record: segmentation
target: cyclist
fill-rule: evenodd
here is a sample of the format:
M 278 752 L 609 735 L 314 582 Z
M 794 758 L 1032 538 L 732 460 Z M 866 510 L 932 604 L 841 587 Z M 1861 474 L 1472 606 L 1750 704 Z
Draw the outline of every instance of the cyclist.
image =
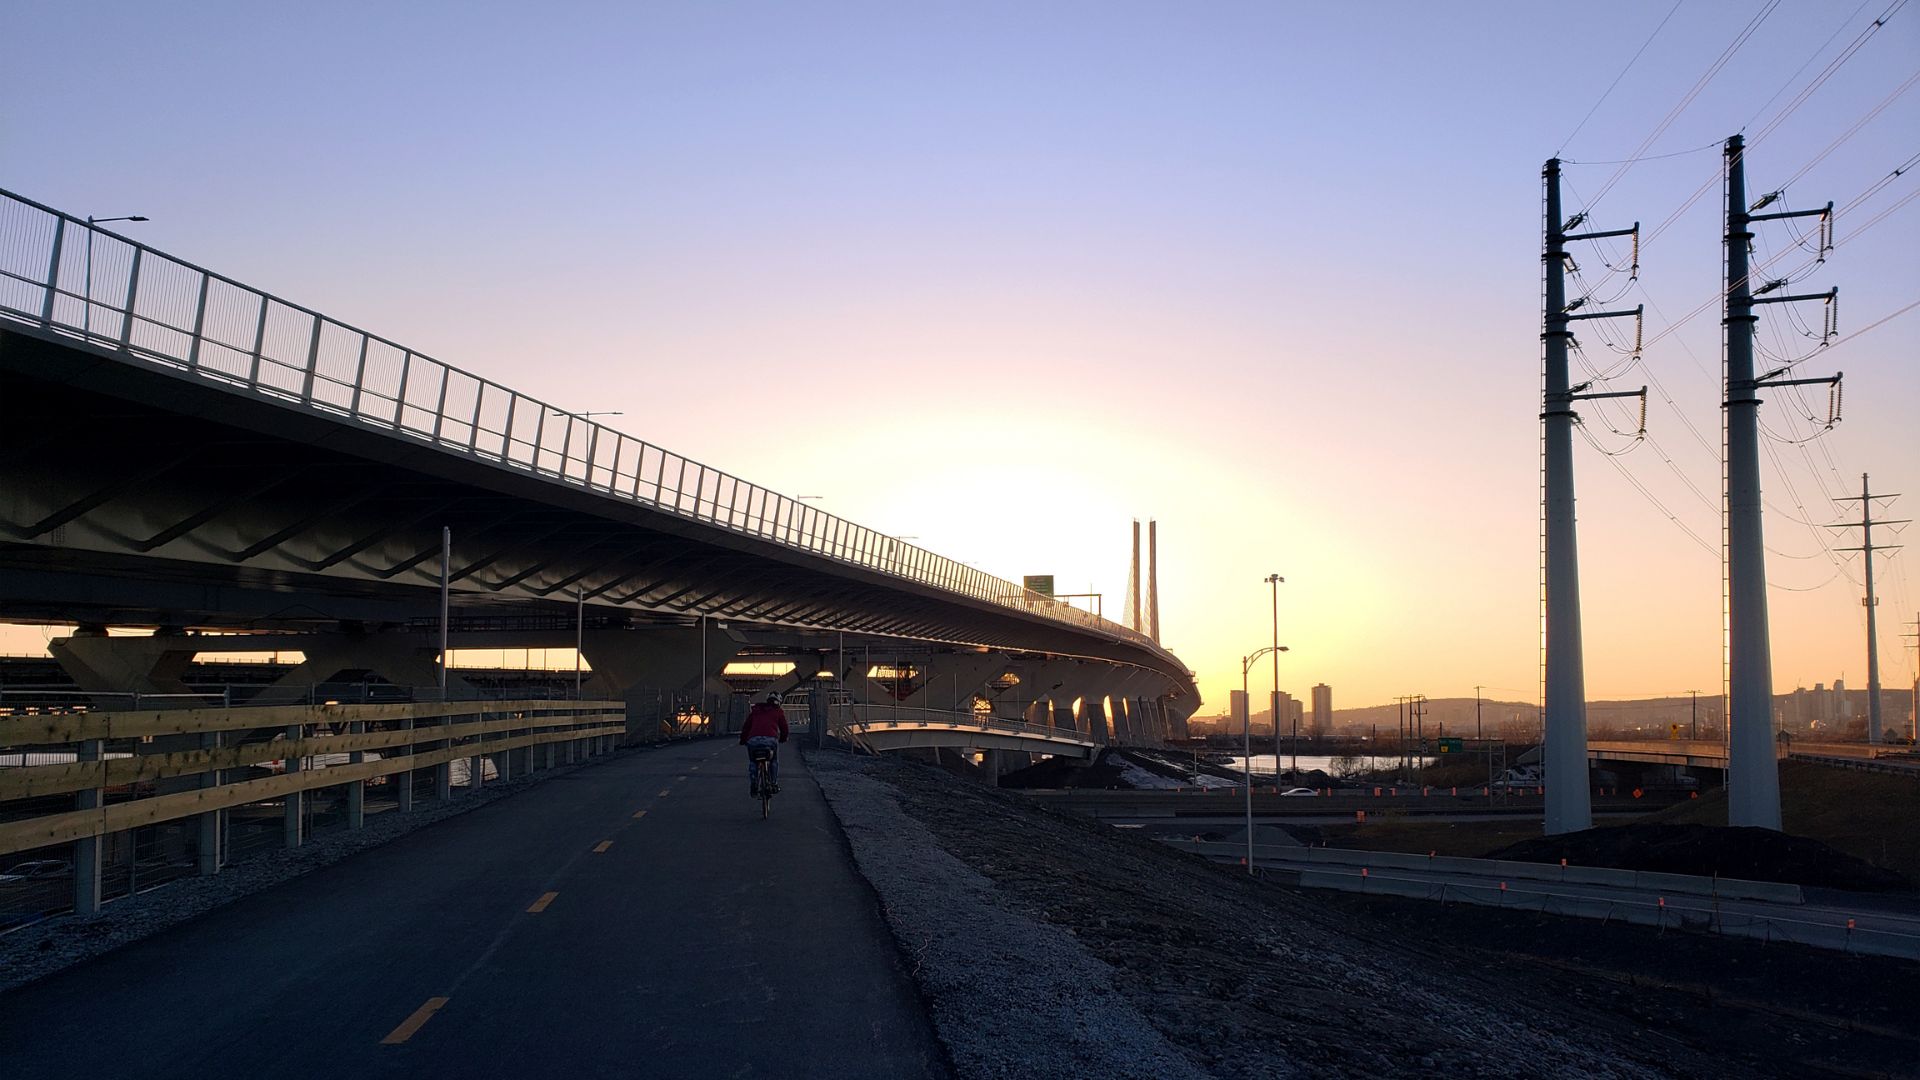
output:
M 758 798 L 761 794 L 758 786 L 757 773 L 751 754 L 753 749 L 764 746 L 776 755 L 768 764 L 769 795 L 777 793 L 777 746 L 788 740 L 789 732 L 788 720 L 782 707 L 782 696 L 777 692 L 769 692 L 761 702 L 754 704 L 740 731 L 739 743 L 749 748 L 748 770 L 751 796 Z

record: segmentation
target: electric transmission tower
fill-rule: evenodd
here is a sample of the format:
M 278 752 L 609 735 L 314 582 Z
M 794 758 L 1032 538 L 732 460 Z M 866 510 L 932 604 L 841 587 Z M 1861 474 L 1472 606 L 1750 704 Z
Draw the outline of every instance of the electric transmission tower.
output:
M 1862 552 L 1865 572 L 1865 595 L 1862 602 L 1866 610 L 1866 625 L 1868 660 L 1868 742 L 1879 745 L 1883 739 L 1882 713 L 1880 697 L 1881 689 L 1876 630 L 1876 609 L 1879 601 L 1875 593 L 1873 556 L 1875 552 L 1896 550 L 1903 545 L 1874 545 L 1873 528 L 1877 525 L 1909 524 L 1908 519 L 1890 520 L 1885 519 L 1875 520 L 1871 515 L 1872 499 L 1894 499 L 1897 495 L 1874 495 L 1869 493 L 1867 474 L 1862 474 L 1862 496 L 1834 499 L 1835 503 L 1858 501 L 1861 505 L 1861 521 L 1827 526 L 1834 529 L 1862 528 L 1862 543 L 1859 547 L 1840 549 Z
M 1645 403 L 1645 392 L 1589 393 L 1592 383 L 1571 384 L 1569 356 L 1574 336 L 1569 325 L 1578 320 L 1642 317 L 1642 309 L 1583 312 L 1587 297 L 1566 300 L 1565 280 L 1569 265 L 1568 243 L 1632 236 L 1634 257 L 1631 273 L 1637 278 L 1639 223 L 1625 229 L 1570 234 L 1585 221 L 1585 214 L 1562 218 L 1559 158 L 1545 164 L 1543 347 L 1542 463 L 1543 755 L 1546 777 L 1545 831 L 1548 835 L 1584 830 L 1593 825 L 1587 778 L 1587 732 L 1574 501 L 1572 435 L 1577 416 L 1572 405 L 1579 400 L 1638 396 Z
M 1782 278 L 1752 289 L 1750 261 L 1754 223 L 1808 217 L 1821 218 L 1820 257 L 1831 249 L 1832 202 L 1819 209 L 1755 214 L 1781 196 L 1777 190 L 1747 205 L 1742 136 L 1734 135 L 1725 142 L 1726 198 L 1725 220 L 1724 528 L 1727 635 L 1729 825 L 1781 829 L 1778 769 L 1773 729 L 1772 686 L 1758 438 L 1758 392 L 1764 388 L 1818 383 L 1837 387 L 1840 375 L 1808 379 L 1787 379 L 1792 362 L 1756 377 L 1754 363 L 1756 305 L 1822 300 L 1829 306 L 1823 345 L 1833 337 L 1837 289 L 1818 294 L 1767 295 L 1789 283 Z
M 1916 614 L 1914 622 L 1915 630 L 1910 634 L 1903 634 L 1902 638 L 1913 638 L 1916 653 L 1910 699 L 1910 722 L 1908 737 L 1910 743 L 1920 746 L 1920 614 Z

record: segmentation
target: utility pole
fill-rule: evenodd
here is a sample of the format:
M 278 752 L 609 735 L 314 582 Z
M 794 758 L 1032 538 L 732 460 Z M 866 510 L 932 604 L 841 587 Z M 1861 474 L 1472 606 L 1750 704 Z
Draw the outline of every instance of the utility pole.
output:
M 1915 631 L 1911 634 L 1905 634 L 1901 636 L 1913 638 L 1915 643 L 1916 657 L 1910 700 L 1910 719 L 1909 742 L 1920 747 L 1920 614 L 1915 615 Z
M 1406 732 L 1407 728 L 1406 713 L 1406 704 L 1408 699 L 1404 695 L 1396 697 L 1396 741 L 1399 760 L 1399 775 L 1404 778 L 1406 767 Z
M 1560 190 L 1560 160 L 1548 160 L 1542 173 L 1545 187 L 1542 409 L 1542 509 L 1544 721 L 1543 762 L 1547 776 L 1544 831 L 1549 835 L 1584 830 L 1592 826 L 1591 800 L 1587 782 L 1587 740 L 1572 449 L 1575 400 L 1637 396 L 1645 403 L 1645 387 L 1636 393 L 1586 393 L 1592 383 L 1572 385 L 1568 366 L 1573 320 L 1627 317 L 1641 318 L 1642 310 L 1578 312 L 1588 298 L 1566 299 L 1567 243 L 1632 236 L 1634 253 L 1633 278 L 1638 274 L 1638 222 L 1632 228 L 1572 234 L 1567 231 L 1585 222 L 1585 213 L 1563 219 Z
M 1695 690 L 1688 690 L 1691 697 L 1691 733 L 1690 738 L 1693 742 L 1698 740 L 1698 713 L 1697 704 L 1699 691 Z
M 1756 377 L 1753 356 L 1756 305 L 1820 299 L 1832 304 L 1838 293 L 1767 296 L 1751 289 L 1749 260 L 1755 222 L 1814 216 L 1823 217 L 1822 257 L 1830 245 L 1831 204 L 1816 210 L 1754 214 L 1777 198 L 1778 191 L 1747 205 L 1742 135 L 1734 135 L 1725 142 L 1726 197 L 1724 250 L 1725 280 L 1724 462 L 1725 561 L 1728 638 L 1728 824 L 1781 829 L 1777 755 L 1773 732 L 1772 686 L 1757 418 L 1761 387 L 1837 382 L 1839 378 L 1785 379 L 1789 366 Z M 1765 283 L 1758 292 L 1767 294 L 1787 282 Z
M 1480 685 L 1476 685 L 1476 740 L 1483 740 L 1482 721 L 1482 693 L 1485 687 Z
M 1283 728 L 1278 660 L 1279 656 L 1278 637 L 1278 605 L 1277 601 L 1278 585 L 1286 580 L 1276 573 L 1271 573 L 1263 580 L 1270 585 L 1272 597 L 1272 692 L 1270 696 L 1270 706 L 1274 727 L 1274 746 L 1276 781 L 1278 786 L 1279 763 L 1281 756 L 1281 740 Z M 1297 770 L 1297 742 L 1295 748 L 1295 764 Z
M 1835 502 L 1859 501 L 1861 505 L 1861 518 L 1859 523 L 1830 524 L 1829 528 L 1842 529 L 1858 527 L 1862 529 L 1862 543 L 1859 547 L 1843 549 L 1863 552 L 1865 576 L 1865 596 L 1868 673 L 1868 743 L 1877 745 L 1883 741 L 1882 711 L 1880 698 L 1881 690 L 1876 627 L 1876 612 L 1878 601 L 1874 585 L 1874 552 L 1894 550 L 1904 545 L 1874 545 L 1873 540 L 1873 526 L 1907 524 L 1908 520 L 1874 520 L 1871 515 L 1872 499 L 1894 499 L 1897 495 L 1873 495 L 1869 493 L 1867 473 L 1862 474 L 1862 496 L 1834 499 Z

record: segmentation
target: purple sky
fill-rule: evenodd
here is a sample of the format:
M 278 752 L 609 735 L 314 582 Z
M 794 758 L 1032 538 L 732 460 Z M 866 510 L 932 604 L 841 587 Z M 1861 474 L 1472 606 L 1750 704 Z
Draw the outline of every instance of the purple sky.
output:
M 148 214 L 138 238 L 572 409 L 624 409 L 623 429 L 1008 577 L 1043 572 L 1121 604 L 1130 517 L 1160 519 L 1164 634 L 1220 708 L 1240 656 L 1269 639 L 1267 573 L 1280 572 L 1284 688 L 1330 682 L 1341 706 L 1499 686 L 1508 699 L 1535 696 L 1540 164 L 1553 153 L 1596 163 L 1632 154 L 1765 4 L 1684 3 L 1571 142 L 1568 135 L 1673 6 L 1658 0 L 1599 9 L 1543 4 L 633 4 L 525 6 L 13 3 L 0 18 L 0 185 L 82 215 Z M 1597 227 L 1671 223 L 1644 247 L 1642 285 L 1616 302 L 1649 304 L 1648 337 L 1715 298 L 1720 264 L 1719 140 L 1745 126 L 1753 191 L 1789 186 L 1789 205 L 1848 204 L 1920 150 L 1920 9 L 1900 11 L 1777 127 L 1770 122 L 1893 1 L 1779 4 L 1659 138 L 1593 209 Z M 1920 187 L 1917 168 L 1838 221 L 1841 245 L 1805 289 L 1842 288 L 1841 339 L 1804 372 L 1847 371 L 1846 421 L 1819 443 L 1777 443 L 1765 462 L 1777 685 L 1865 679 L 1857 559 L 1838 568 L 1822 547 L 1835 496 L 1871 470 L 1876 490 L 1910 492 L 1889 517 L 1920 510 L 1920 312 L 1847 337 L 1920 297 L 1915 206 L 1872 220 Z M 1719 566 L 1666 513 L 1717 547 L 1719 315 L 1713 306 L 1649 349 L 1652 444 L 1615 459 L 1664 510 L 1586 444 L 1578 450 L 1589 691 L 1595 697 L 1716 690 L 1721 657 Z M 1882 668 L 1896 686 L 1913 670 L 1892 622 L 1913 623 L 1910 551 L 1882 563 Z M 1578 209 L 1617 169 L 1569 165 L 1568 206 Z M 1809 429 L 1784 398 L 1763 414 L 1782 437 Z M 1762 326 L 1769 349 L 1803 343 L 1785 323 Z M 1596 334 L 1582 334 L 1596 367 L 1619 367 Z M 1625 446 L 1590 409 L 1588 428 L 1604 446 Z M 1649 377 L 1631 368 L 1610 385 L 1633 390 Z

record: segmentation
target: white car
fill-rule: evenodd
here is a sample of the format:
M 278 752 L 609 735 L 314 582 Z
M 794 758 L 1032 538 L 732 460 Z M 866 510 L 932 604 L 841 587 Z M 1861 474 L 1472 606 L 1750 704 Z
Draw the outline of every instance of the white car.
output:
M 1283 797 L 1316 797 L 1320 794 L 1316 789 L 1301 787 L 1293 787 L 1279 793 Z
M 68 876 L 72 873 L 71 864 L 61 860 L 41 860 L 19 863 L 0 875 L 0 883 L 10 883 L 56 879 Z

